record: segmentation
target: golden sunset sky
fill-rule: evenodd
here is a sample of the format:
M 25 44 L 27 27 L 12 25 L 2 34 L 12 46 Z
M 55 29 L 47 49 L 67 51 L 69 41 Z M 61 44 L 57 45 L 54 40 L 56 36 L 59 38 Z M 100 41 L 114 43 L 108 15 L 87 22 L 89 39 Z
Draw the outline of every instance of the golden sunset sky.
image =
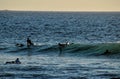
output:
M 0 0 L 0 10 L 17 10 L 32 11 L 120 11 L 120 0 Z

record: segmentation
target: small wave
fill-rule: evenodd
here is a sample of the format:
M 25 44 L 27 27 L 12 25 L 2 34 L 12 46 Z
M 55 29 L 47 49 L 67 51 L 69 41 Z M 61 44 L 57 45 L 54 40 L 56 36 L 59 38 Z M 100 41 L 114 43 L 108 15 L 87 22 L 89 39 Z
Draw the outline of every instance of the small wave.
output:
M 65 53 L 70 54 L 76 55 L 76 54 L 80 56 L 80 55 L 85 56 L 112 56 L 112 55 L 116 56 L 120 56 L 120 44 L 118 43 L 101 43 L 99 44 L 71 44 L 63 48 L 62 49 L 62 53 L 65 54 Z M 27 46 L 22 47 L 18 47 L 12 46 L 14 47 L 10 47 L 2 48 L 1 46 L 0 50 L 8 50 L 10 53 L 15 52 L 24 52 L 30 50 L 34 53 L 40 54 L 38 53 L 40 52 L 44 53 L 45 52 L 49 53 L 60 52 L 59 47 L 58 45 L 43 44 L 37 45 L 36 43 L 36 45 L 30 48 L 25 47 Z M 103 53 L 107 50 L 111 51 L 110 52 L 110 53 L 107 54 Z
M 118 43 L 103 43 L 99 44 L 71 44 L 67 46 L 64 48 L 63 48 L 62 52 L 65 53 L 71 53 L 69 54 L 73 53 L 72 54 L 78 53 L 79 55 L 86 56 L 104 56 L 102 55 L 106 56 L 119 55 L 120 55 L 120 44 Z M 51 45 L 53 46 L 44 47 L 44 48 L 39 50 L 39 51 L 46 52 L 54 52 L 59 51 L 59 46 L 55 45 Z M 111 51 L 110 52 L 110 53 L 107 54 L 103 53 L 107 50 Z

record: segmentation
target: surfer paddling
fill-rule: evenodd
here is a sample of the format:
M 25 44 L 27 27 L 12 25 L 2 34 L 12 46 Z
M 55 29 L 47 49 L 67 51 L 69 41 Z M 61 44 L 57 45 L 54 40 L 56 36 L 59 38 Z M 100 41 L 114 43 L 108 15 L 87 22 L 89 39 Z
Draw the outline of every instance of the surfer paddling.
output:
M 4 64 L 21 64 L 20 60 L 19 59 L 18 57 L 15 61 L 9 61 Z

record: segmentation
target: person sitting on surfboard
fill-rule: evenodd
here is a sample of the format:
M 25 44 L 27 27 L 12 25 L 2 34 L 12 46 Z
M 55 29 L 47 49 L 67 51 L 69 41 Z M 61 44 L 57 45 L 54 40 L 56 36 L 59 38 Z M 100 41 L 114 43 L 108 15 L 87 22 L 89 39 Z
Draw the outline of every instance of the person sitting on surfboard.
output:
M 27 47 L 31 47 L 29 46 L 33 45 L 32 41 L 28 38 L 27 39 Z

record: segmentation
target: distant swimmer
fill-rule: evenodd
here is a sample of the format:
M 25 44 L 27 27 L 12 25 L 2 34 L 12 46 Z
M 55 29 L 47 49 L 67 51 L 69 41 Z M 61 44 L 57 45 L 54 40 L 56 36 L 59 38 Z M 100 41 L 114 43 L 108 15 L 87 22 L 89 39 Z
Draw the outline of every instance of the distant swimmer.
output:
M 28 37 L 27 40 L 27 47 L 29 47 L 33 45 L 34 45 L 30 39 Z
M 21 64 L 20 60 L 19 59 L 18 57 L 15 61 L 11 61 L 4 63 L 7 64 Z
M 111 52 L 108 50 L 107 50 L 102 54 L 105 55 L 109 55 Z

